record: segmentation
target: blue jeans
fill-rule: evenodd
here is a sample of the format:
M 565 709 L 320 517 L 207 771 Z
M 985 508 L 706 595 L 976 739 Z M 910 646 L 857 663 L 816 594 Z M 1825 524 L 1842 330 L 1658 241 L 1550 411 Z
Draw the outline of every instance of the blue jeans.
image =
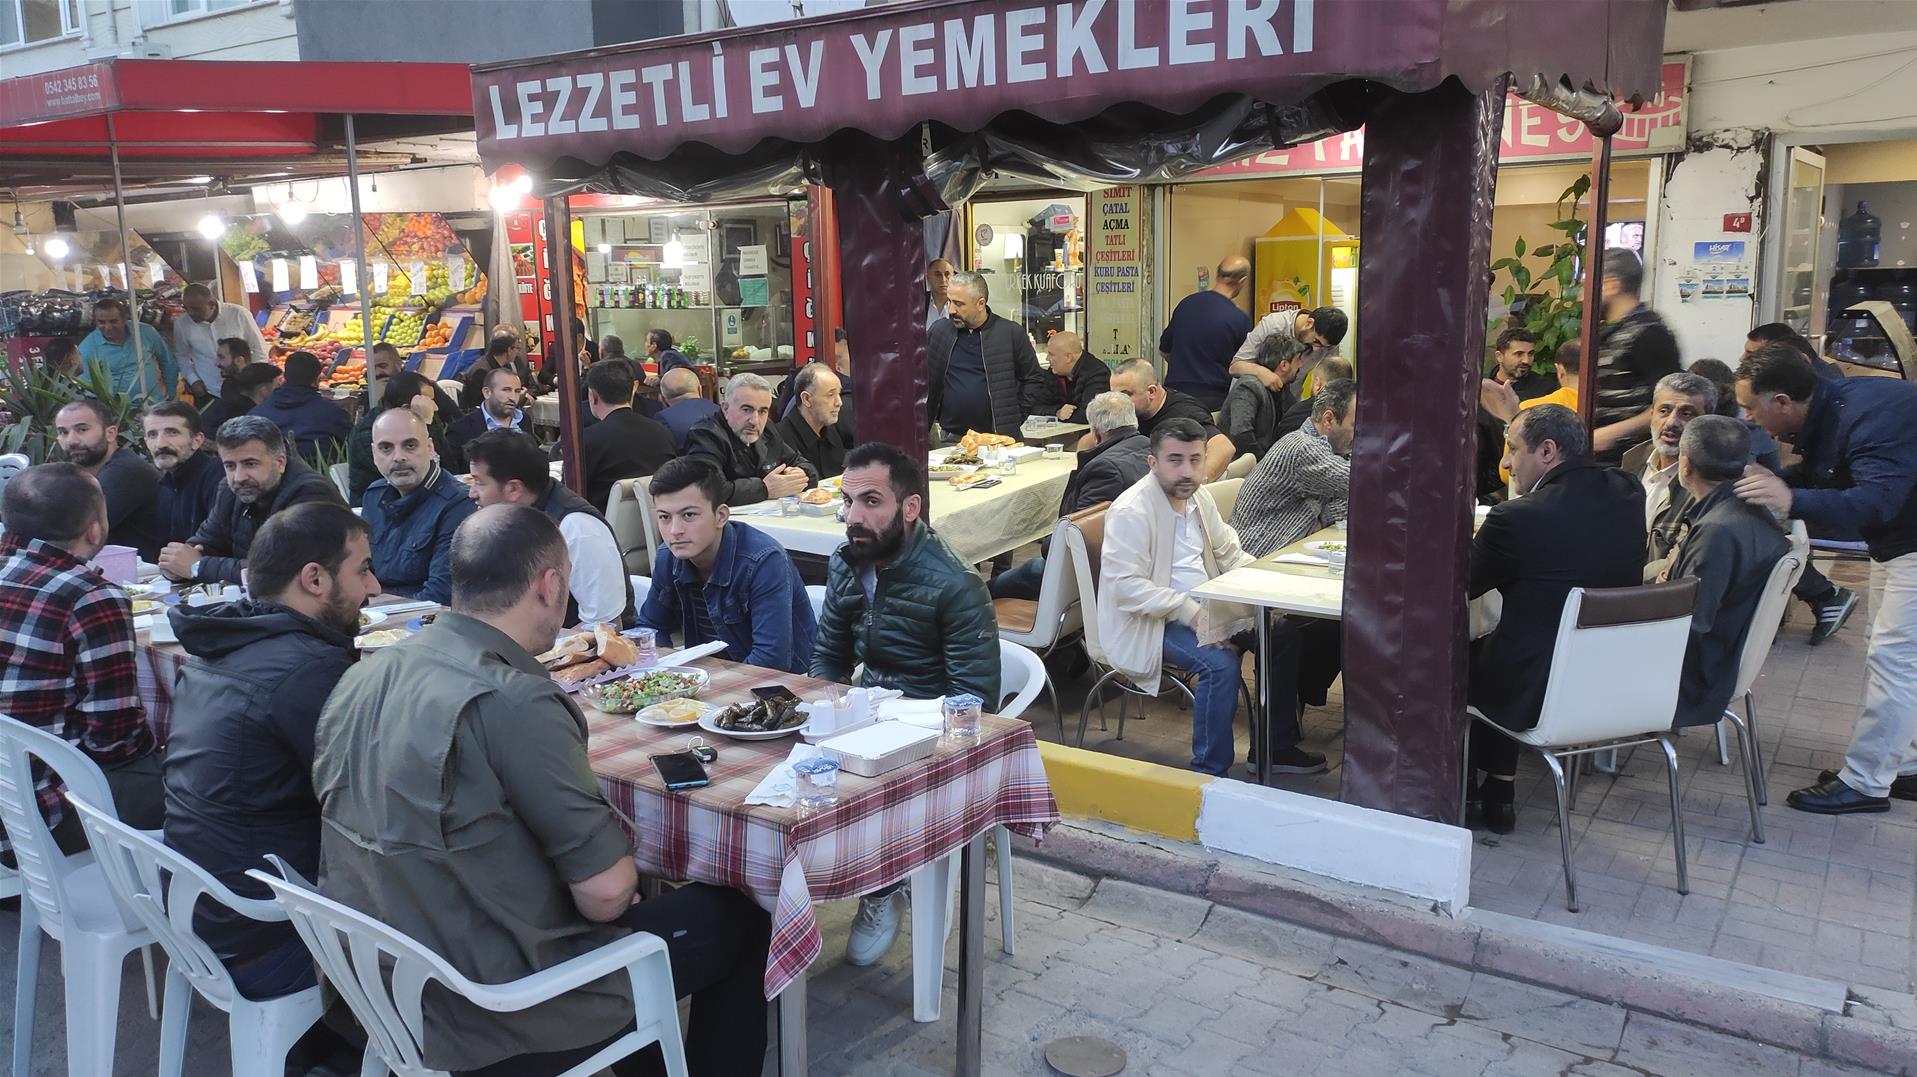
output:
M 1242 655 L 1256 648 L 1255 634 L 1247 631 L 1232 638 L 1233 647 L 1199 645 L 1192 629 L 1178 621 L 1166 622 L 1162 654 L 1168 662 L 1195 674 L 1193 717 L 1193 770 L 1226 777 L 1233 761 L 1235 743 L 1234 724 L 1237 709 Z M 1267 689 L 1271 713 L 1267 728 L 1272 752 L 1295 747 L 1300 739 L 1299 694 L 1301 651 L 1311 628 L 1280 617 L 1268 632 Z
M 237 967 L 229 965 L 228 969 L 240 994 L 249 999 L 261 1001 L 290 995 L 314 986 L 317 982 L 316 969 L 310 952 L 303 942 L 296 938 Z
M 1006 598 L 1036 601 L 1040 596 L 1046 563 L 1043 555 L 1034 557 L 1006 571 L 995 573 L 988 582 L 989 593 L 993 599 Z

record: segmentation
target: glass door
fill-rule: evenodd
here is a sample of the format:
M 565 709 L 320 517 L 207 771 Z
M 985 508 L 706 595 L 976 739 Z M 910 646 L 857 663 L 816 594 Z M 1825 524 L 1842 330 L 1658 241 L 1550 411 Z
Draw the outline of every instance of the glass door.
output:
M 1824 265 L 1820 235 L 1824 197 L 1825 158 L 1818 153 L 1793 146 L 1784 201 L 1782 242 L 1783 254 L 1779 301 L 1781 319 L 1799 332 L 1814 337 L 1826 332 L 1822 287 L 1831 269 Z

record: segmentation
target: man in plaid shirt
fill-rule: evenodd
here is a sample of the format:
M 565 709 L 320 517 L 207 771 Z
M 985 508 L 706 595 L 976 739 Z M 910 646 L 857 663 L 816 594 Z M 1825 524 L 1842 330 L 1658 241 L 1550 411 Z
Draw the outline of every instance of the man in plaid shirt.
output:
M 138 694 L 134 632 L 128 595 L 87 563 L 108 541 L 105 498 L 95 479 L 73 463 L 53 463 L 30 468 L 6 482 L 0 512 L 6 535 L 0 539 L 0 652 L 9 656 L 0 678 L 0 714 L 58 734 L 102 766 L 121 818 L 137 828 L 155 829 L 164 822 L 160 758 Z M 73 853 L 86 844 L 76 815 L 66 811 L 63 784 L 35 762 L 35 788 L 41 810 L 62 849 Z

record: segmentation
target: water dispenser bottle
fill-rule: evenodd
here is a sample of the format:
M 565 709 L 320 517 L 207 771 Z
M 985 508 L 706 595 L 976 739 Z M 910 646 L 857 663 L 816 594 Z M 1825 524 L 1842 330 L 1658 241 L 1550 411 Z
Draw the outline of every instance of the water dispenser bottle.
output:
M 1855 213 L 1840 220 L 1837 250 L 1837 267 L 1842 268 L 1875 267 L 1878 263 L 1882 220 L 1869 212 L 1868 203 L 1860 200 Z

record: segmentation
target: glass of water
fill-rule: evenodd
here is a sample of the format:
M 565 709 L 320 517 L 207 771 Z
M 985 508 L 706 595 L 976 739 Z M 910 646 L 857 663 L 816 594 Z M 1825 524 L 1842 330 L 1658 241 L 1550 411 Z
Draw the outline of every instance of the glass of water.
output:
M 802 813 L 816 812 L 837 803 L 836 789 L 840 768 L 835 761 L 820 756 L 805 759 L 793 764 L 793 769 L 798 778 L 799 790 L 797 805 Z
M 981 733 L 982 701 L 969 693 L 945 697 L 942 705 L 943 731 L 947 737 L 962 739 L 976 739 Z

